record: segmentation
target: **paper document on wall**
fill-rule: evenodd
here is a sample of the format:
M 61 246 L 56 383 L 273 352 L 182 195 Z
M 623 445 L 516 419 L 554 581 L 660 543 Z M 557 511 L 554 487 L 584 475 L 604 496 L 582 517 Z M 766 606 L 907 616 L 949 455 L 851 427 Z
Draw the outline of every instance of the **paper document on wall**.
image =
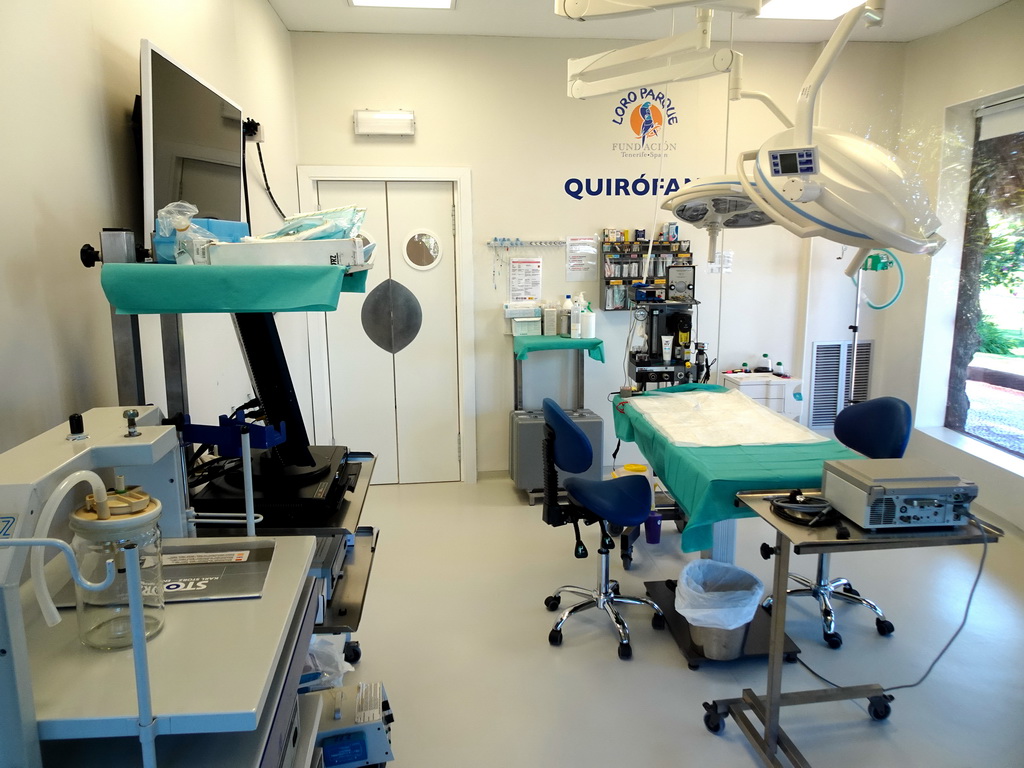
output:
M 587 282 L 596 280 L 597 276 L 598 252 L 598 240 L 594 235 L 585 237 L 567 237 L 566 242 L 566 281 L 571 282 Z
M 542 261 L 539 257 L 529 258 L 517 258 L 510 259 L 509 272 L 509 303 L 532 301 L 538 300 L 541 292 Z
M 681 392 L 631 398 L 628 407 L 635 407 L 671 444 L 687 447 L 706 447 L 744 445 L 765 445 L 824 442 L 827 438 L 751 399 L 737 390 L 726 392 Z

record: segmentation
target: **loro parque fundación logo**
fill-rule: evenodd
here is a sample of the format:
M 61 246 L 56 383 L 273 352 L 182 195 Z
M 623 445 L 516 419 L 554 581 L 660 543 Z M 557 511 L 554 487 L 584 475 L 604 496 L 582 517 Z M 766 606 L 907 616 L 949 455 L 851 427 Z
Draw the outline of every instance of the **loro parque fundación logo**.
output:
M 676 148 L 676 144 L 664 141 L 664 127 L 674 125 L 678 122 L 678 116 L 671 99 L 664 92 L 649 88 L 641 87 L 622 96 L 614 108 L 612 120 L 613 124 L 625 126 L 632 137 L 630 141 L 613 142 L 612 149 L 625 158 L 647 158 L 664 156 Z

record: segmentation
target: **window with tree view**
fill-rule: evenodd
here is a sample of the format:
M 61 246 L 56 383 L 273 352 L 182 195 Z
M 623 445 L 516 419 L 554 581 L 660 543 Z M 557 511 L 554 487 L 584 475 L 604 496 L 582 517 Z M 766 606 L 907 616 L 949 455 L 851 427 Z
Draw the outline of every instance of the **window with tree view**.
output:
M 1018 124 L 1012 123 L 1014 132 L 987 131 L 981 116 L 973 154 L 952 361 L 946 412 L 946 426 L 1024 457 L 1024 273 L 1024 132 Z M 1024 122 L 1024 106 L 1013 110 Z M 986 133 L 1002 133 L 987 138 Z

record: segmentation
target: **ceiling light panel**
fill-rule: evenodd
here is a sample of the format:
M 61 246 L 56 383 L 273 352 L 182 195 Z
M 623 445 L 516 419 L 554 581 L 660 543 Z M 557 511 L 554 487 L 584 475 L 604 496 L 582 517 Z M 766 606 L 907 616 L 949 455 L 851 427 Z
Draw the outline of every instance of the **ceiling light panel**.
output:
M 348 0 L 350 5 L 354 7 L 397 8 L 432 9 L 453 10 L 455 6 L 455 0 Z
M 863 0 L 768 0 L 763 6 L 758 18 L 794 19 L 803 20 L 830 20 L 835 19 L 857 6 L 863 4 Z

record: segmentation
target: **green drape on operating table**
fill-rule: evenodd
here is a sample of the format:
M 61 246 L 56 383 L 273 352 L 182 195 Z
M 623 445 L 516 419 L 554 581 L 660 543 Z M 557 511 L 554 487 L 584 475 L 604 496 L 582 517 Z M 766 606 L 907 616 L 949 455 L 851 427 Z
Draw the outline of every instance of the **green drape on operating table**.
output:
M 616 436 L 621 440 L 635 442 L 665 487 L 687 515 L 687 522 L 682 533 L 681 550 L 689 552 L 711 549 L 713 542 L 713 524 L 726 519 L 753 516 L 752 512 L 735 507 L 735 495 L 741 491 L 795 489 L 816 489 L 820 487 L 823 461 L 864 458 L 835 440 L 806 444 L 741 445 L 718 447 L 685 447 L 673 445 L 647 421 L 643 415 L 629 405 L 630 398 L 615 397 L 614 402 L 614 423 Z M 689 384 L 652 391 L 638 396 L 656 396 L 660 393 L 700 390 L 726 392 L 725 388 L 712 385 Z

